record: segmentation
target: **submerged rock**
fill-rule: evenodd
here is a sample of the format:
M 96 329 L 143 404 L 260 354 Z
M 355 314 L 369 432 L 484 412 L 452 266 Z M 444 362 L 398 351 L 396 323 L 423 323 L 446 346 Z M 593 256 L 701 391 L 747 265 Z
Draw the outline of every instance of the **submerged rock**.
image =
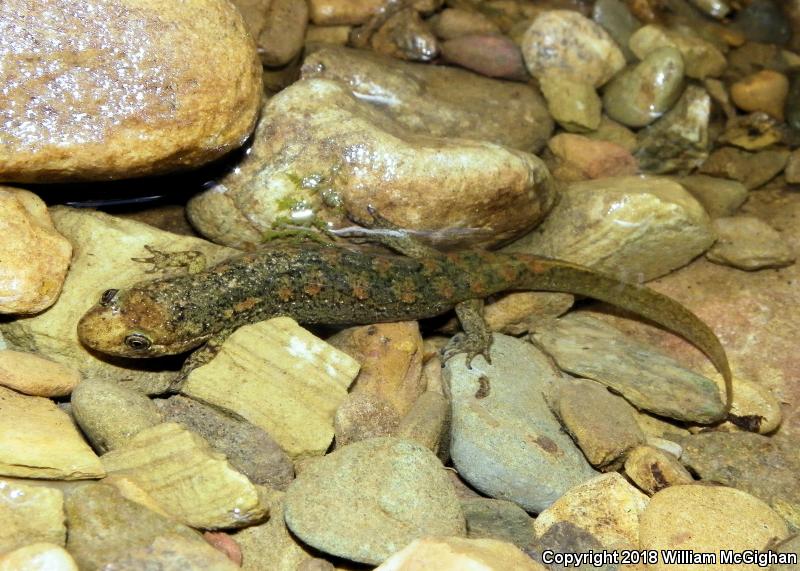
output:
M 718 554 L 723 550 L 740 553 L 750 550 L 763 550 L 772 543 L 788 537 L 786 525 L 782 518 L 764 503 L 743 491 L 722 486 L 704 485 L 679 485 L 669 487 L 655 494 L 641 516 L 641 549 L 656 550 L 663 554 L 667 550 L 682 550 L 685 555 L 708 553 L 715 554 L 714 564 L 690 560 L 693 571 L 712 571 L 720 569 Z M 659 557 L 659 563 L 647 567 L 656 571 L 666 571 L 676 566 Z
M 84 440 L 67 414 L 47 398 L 23 395 L 0 386 L 0 476 L 14 476 L 28 478 L 68 480 L 101 478 L 106 474 L 99 459 Z
M 453 415 L 452 422 L 451 455 L 455 466 L 461 476 L 477 489 L 491 497 L 513 501 L 528 511 L 542 511 L 570 488 L 596 475 L 580 451 L 566 434 L 546 403 L 544 395 L 566 381 L 543 353 L 528 343 L 509 337 L 495 334 L 491 350 L 492 365 L 479 356 L 473 360 L 471 369 L 467 368 L 464 355 L 455 356 L 446 363 L 443 376 L 450 388 Z
M 766 223 L 757 218 L 750 216 L 735 216 L 716 219 L 713 224 L 718 239 L 712 248 L 706 253 L 706 257 L 713 262 L 729 265 L 744 270 L 757 270 L 767 268 L 782 267 L 793 263 L 796 258 L 794 254 L 783 241 L 779 233 Z
M 800 490 L 797 486 L 796 476 L 800 467 L 800 462 L 793 442 L 782 435 L 773 438 L 745 432 L 726 433 L 722 432 L 708 432 L 681 438 L 679 442 L 684 446 L 683 463 L 702 479 L 713 481 L 742 490 L 764 501 L 796 528 L 800 527 Z
M 43 542 L 64 546 L 66 539 L 66 528 L 64 523 L 63 494 L 60 490 L 43 486 L 28 485 L 21 481 L 0 479 L 0 519 L 4 522 L 0 532 L 0 554 L 5 553 L 32 543 Z M 0 556 L 0 569 L 2 569 L 2 555 Z
M 689 172 L 703 163 L 708 156 L 710 148 L 709 134 L 708 130 L 711 111 L 711 100 L 709 95 L 703 88 L 689 85 L 673 108 L 657 121 L 639 133 L 639 140 L 635 154 L 640 166 L 643 171 L 659 174 L 675 172 Z
M 96 569 L 109 568 L 131 570 L 149 568 L 188 569 L 223 571 L 234 571 L 238 568 L 222 554 L 205 542 L 197 532 L 186 526 L 125 498 L 112 486 L 104 484 L 91 484 L 77 489 L 66 496 L 65 508 L 69 530 L 67 549 L 75 558 L 81 569 Z
M 442 465 L 431 451 L 415 443 L 395 438 L 375 438 L 354 443 L 314 461 L 303 470 L 288 488 L 285 503 L 285 520 L 290 529 L 304 542 L 327 553 L 360 562 L 378 564 L 410 542 L 429 535 L 465 535 L 465 521 L 458 499 Z
M 332 442 L 335 411 L 346 397 L 348 388 L 358 373 L 359 365 L 355 360 L 311 334 L 288 317 L 279 317 L 241 327 L 228 337 L 213 360 L 191 372 L 181 390 L 184 394 L 246 420 L 266 431 L 291 458 L 323 455 Z
M 685 28 L 674 30 L 668 29 L 655 25 L 649 25 L 641 28 L 630 37 L 630 47 L 639 59 L 643 59 L 652 52 L 662 47 L 672 47 L 677 49 L 683 57 L 686 75 L 691 78 L 702 79 L 709 77 L 718 77 L 723 73 L 727 65 L 725 57 L 713 44 L 694 34 L 691 29 Z
M 265 105 L 253 148 L 240 165 L 213 188 L 189 201 L 188 212 L 192 221 L 202 233 L 219 242 L 240 246 L 260 244 L 264 232 L 280 219 L 300 223 L 316 219 L 342 223 L 345 214 L 360 220 L 369 220 L 368 205 L 399 226 L 420 231 L 422 237 L 440 246 L 494 245 L 522 233 L 542 218 L 555 201 L 556 191 L 546 167 L 537 156 L 483 141 L 432 137 L 410 131 L 384 111 L 355 97 L 345 84 L 327 79 L 308 79 L 297 82 L 274 97 Z
M 603 98 L 604 108 L 609 117 L 629 127 L 642 127 L 650 124 L 671 108 L 682 92 L 684 83 L 684 65 L 682 56 L 676 48 L 664 47 L 650 52 L 642 61 L 619 74 L 605 87 Z
M 598 179 L 571 184 L 562 195 L 559 203 L 545 221 L 535 230 L 507 247 L 506 251 L 531 253 L 589 266 L 625 280 L 646 281 L 667 273 L 686 264 L 709 248 L 714 240 L 709 218 L 699 203 L 678 184 L 666 178 L 629 176 Z
M 490 539 L 468 539 L 456 537 L 433 537 L 414 541 L 382 563 L 375 571 L 420 571 L 431 568 L 432 563 L 438 571 L 461 571 L 467 569 L 473 569 L 483 571 L 500 571 L 511 569 L 518 571 L 544 571 L 544 567 L 537 564 L 511 543 Z
M 600 475 L 570 489 L 550 507 L 539 515 L 533 524 L 537 537 L 542 537 L 551 527 L 560 522 L 568 522 L 591 533 L 607 549 L 628 549 L 637 547 L 639 536 L 639 517 L 648 505 L 649 498 L 631 485 L 617 472 Z
M 76 3 L 70 0 L 54 0 L 44 3 L 16 0 L 0 4 L 0 57 L 9 63 L 0 72 L 0 85 L 5 99 L 0 121 L 4 124 L 3 144 L 0 148 L 0 180 L 34 182 L 128 178 L 196 167 L 220 157 L 245 142 L 255 123 L 261 98 L 260 63 L 242 18 L 231 3 L 219 0 L 193 0 L 177 3 L 155 3 L 145 0 L 93 0 Z
M 3 253 L 0 259 L 0 314 L 34 314 L 51 306 L 59 296 L 69 267 L 72 250 L 72 244 L 54 228 L 45 203 L 34 194 L 25 190 L 0 186 L 0 233 L 3 237 Z
M 576 12 L 567 10 L 551 10 L 542 13 L 535 19 L 526 32 L 522 40 L 521 47 L 527 67 L 534 77 L 539 77 L 551 71 L 556 71 L 599 87 L 625 66 L 625 57 L 615 42 L 601 26 Z
M 214 452 L 202 438 L 176 423 L 163 423 L 141 431 L 124 445 L 104 455 L 101 460 L 109 475 L 127 478 L 152 497 L 155 502 L 176 519 L 193 527 L 211 529 L 245 526 L 266 516 L 266 508 L 262 505 L 257 489 L 244 475 L 232 469 L 222 454 Z
M 697 423 L 710 423 L 724 419 L 726 412 L 717 385 L 711 380 L 686 369 L 670 358 L 629 337 L 590 315 L 583 313 L 573 313 L 547 324 L 533 336 L 555 360 L 559 367 L 573 374 L 592 379 L 612 388 L 637 407 L 663 416 Z
M 785 149 L 765 150 L 753 153 L 732 147 L 720 147 L 713 151 L 699 169 L 699 173 L 740 181 L 748 189 L 754 189 L 764 185 L 780 173 L 786 166 L 790 152 Z
M 537 152 L 545 145 L 552 132 L 554 125 L 541 94 L 531 86 L 489 79 L 466 71 L 444 66 L 432 66 L 404 62 L 365 51 L 339 47 L 327 46 L 307 54 L 302 69 L 302 79 L 318 78 L 335 80 L 345 83 L 358 100 L 380 110 L 404 128 L 419 135 L 447 138 L 464 138 L 491 142 L 528 152 Z

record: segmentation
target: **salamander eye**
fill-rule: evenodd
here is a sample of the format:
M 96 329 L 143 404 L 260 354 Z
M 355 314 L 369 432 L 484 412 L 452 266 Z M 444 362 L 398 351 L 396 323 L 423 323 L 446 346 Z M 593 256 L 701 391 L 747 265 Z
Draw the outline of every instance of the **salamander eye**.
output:
M 149 349 L 151 346 L 151 341 L 147 337 L 142 334 L 138 333 L 134 333 L 125 337 L 124 342 L 126 346 L 135 351 L 143 351 Z
M 101 306 L 107 306 L 112 302 L 119 290 L 117 289 L 109 289 L 104 291 L 101 297 L 99 302 Z

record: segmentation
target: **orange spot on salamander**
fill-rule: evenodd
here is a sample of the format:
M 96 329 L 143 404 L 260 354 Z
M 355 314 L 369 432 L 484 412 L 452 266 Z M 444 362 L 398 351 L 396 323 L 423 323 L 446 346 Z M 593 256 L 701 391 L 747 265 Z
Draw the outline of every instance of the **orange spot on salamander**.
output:
M 386 277 L 390 275 L 394 267 L 394 263 L 390 260 L 384 257 L 377 257 L 372 260 L 372 265 L 373 269 L 377 272 L 379 276 Z
M 355 298 L 360 300 L 364 300 L 369 298 L 369 291 L 364 287 L 360 285 L 356 285 L 352 287 L 352 294 Z
M 478 278 L 470 284 L 470 290 L 478 296 L 482 296 L 488 291 L 484 282 L 481 278 Z
M 237 313 L 246 311 L 253 308 L 261 302 L 261 298 L 250 297 L 238 303 L 233 306 L 233 310 Z
M 396 282 L 392 286 L 392 291 L 398 300 L 404 303 L 413 303 L 417 298 L 418 293 L 414 280 L 408 277 Z
M 544 273 L 548 268 L 547 264 L 539 260 L 534 259 L 527 261 L 526 265 L 531 272 L 536 273 Z
M 282 286 L 276 290 L 276 294 L 281 301 L 285 303 L 289 301 L 294 297 L 294 293 L 291 287 L 286 286 Z
M 435 274 L 441 271 L 441 264 L 436 260 L 432 258 L 427 258 L 422 260 L 421 261 L 424 275 L 430 275 Z
M 455 289 L 452 283 L 448 280 L 444 278 L 440 278 L 435 280 L 433 284 L 440 296 L 445 299 L 451 299 L 455 294 Z
M 303 290 L 307 295 L 311 296 L 315 296 L 321 292 L 323 286 L 319 283 L 306 283 L 303 288 Z

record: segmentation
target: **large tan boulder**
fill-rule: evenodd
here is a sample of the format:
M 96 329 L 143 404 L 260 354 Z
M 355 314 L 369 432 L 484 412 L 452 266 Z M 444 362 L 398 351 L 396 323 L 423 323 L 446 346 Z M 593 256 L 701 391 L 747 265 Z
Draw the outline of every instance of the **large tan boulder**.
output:
M 242 144 L 255 124 L 261 95 L 261 69 L 253 42 L 238 11 L 226 0 L 190 0 L 166 3 L 156 0 L 11 0 L 0 4 L 0 92 L 4 93 L 0 121 L 4 126 L 0 142 L 0 181 L 46 182 L 76 180 L 104 180 L 146 175 L 196 167 L 217 158 Z

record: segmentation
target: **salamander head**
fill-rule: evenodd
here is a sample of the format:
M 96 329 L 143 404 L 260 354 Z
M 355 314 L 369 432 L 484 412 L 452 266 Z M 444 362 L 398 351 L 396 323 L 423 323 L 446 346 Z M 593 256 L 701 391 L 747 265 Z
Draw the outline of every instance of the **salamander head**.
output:
M 90 309 L 80 320 L 77 327 L 80 340 L 90 348 L 103 353 L 117 356 L 139 358 L 178 354 L 199 346 L 209 336 L 197 331 L 191 331 L 180 315 L 174 315 L 164 305 L 159 303 L 144 290 L 135 287 L 124 291 L 112 289 L 105 291 L 97 304 Z

